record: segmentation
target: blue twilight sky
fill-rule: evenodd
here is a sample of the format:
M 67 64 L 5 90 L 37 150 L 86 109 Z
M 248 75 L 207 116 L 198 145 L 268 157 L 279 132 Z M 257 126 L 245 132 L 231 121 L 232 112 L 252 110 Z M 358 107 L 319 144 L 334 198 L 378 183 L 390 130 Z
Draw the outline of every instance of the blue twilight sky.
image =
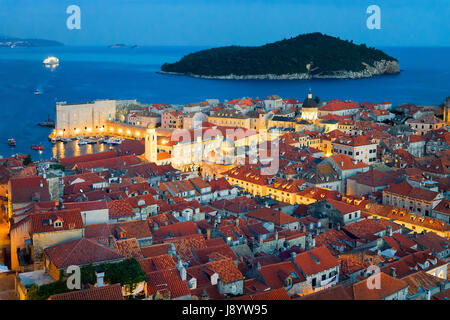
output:
M 0 35 L 13 36 L 25 38 L 43 38 L 61 41 L 67 45 L 103 45 L 117 43 L 148 45 L 192 45 L 211 46 L 235 44 L 240 45 L 258 45 L 305 33 L 317 31 L 373 46 L 450 46 L 450 0 L 271 0 L 73 0 L 0 0 Z M 81 7 L 81 30 L 68 30 L 66 26 L 67 15 L 66 8 L 73 4 Z M 378 5 L 381 9 L 381 30 L 369 30 L 366 26 L 366 21 L 369 15 L 365 11 L 369 5 Z

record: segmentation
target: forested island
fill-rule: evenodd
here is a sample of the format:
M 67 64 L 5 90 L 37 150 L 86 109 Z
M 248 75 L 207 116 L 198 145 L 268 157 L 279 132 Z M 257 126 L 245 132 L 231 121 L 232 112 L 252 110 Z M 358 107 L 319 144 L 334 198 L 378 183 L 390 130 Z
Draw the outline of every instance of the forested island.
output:
M 40 39 L 23 39 L 11 37 L 0 37 L 0 47 L 8 47 L 12 48 L 17 47 L 39 47 L 60 46 L 64 46 L 64 44 L 60 42 L 52 40 Z
M 398 60 L 377 49 L 368 47 L 364 44 L 355 44 L 351 41 L 345 40 L 320 33 L 311 33 L 255 47 L 243 46 L 229 46 L 203 50 L 186 55 L 179 62 L 162 64 L 160 73 L 181 74 L 204 78 L 221 79 L 300 79 L 323 78 L 350 79 L 365 78 L 382 74 L 395 74 L 400 72 Z

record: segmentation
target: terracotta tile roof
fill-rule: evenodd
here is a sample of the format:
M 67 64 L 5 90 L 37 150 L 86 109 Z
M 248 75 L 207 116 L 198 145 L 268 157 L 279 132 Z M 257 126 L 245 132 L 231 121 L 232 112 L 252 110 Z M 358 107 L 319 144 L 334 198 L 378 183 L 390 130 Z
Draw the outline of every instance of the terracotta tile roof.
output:
M 291 299 L 288 293 L 284 287 L 281 288 L 272 290 L 248 295 L 236 298 L 233 300 L 291 300 Z
M 170 248 L 170 244 L 168 243 L 164 243 L 162 244 L 154 244 L 150 246 L 141 248 L 141 253 L 142 251 L 143 256 L 147 258 L 150 257 L 158 256 L 163 254 L 167 254 Z
M 197 261 L 201 264 L 205 264 L 205 263 L 209 262 L 210 258 L 214 258 L 213 254 L 216 253 L 220 253 L 223 257 L 233 259 L 231 260 L 236 261 L 239 259 L 236 255 L 227 244 L 223 244 L 225 245 L 214 246 L 210 246 L 206 248 L 202 248 L 194 249 L 193 252 L 196 257 Z
M 176 249 L 177 255 L 185 262 L 194 261 L 194 257 L 193 250 L 201 248 L 206 248 L 206 242 L 202 234 L 195 234 L 191 235 L 174 238 L 164 240 L 168 243 L 173 243 Z
M 321 233 L 315 237 L 316 246 L 319 247 L 324 246 L 328 248 L 332 253 L 336 255 L 343 251 L 347 251 L 351 250 L 354 246 L 354 240 L 351 238 L 342 230 L 331 229 Z
M 348 155 L 342 154 L 331 155 L 330 157 L 336 164 L 341 170 L 352 170 L 360 168 L 368 167 L 368 165 L 359 161 L 355 160 L 352 160 Z
M 57 268 L 65 268 L 71 265 L 85 265 L 93 263 L 105 262 L 123 259 L 123 257 L 115 250 L 102 245 L 91 239 L 82 238 L 80 239 L 66 242 L 44 249 L 44 251 Z
M 347 234 L 351 235 L 359 240 L 368 241 L 372 241 L 379 238 L 377 234 L 387 229 L 387 226 L 391 226 L 393 232 L 400 230 L 401 226 L 385 219 L 366 219 L 356 222 L 352 223 L 342 228 Z
M 395 268 L 397 276 L 401 278 L 421 270 L 429 270 L 441 266 L 447 263 L 437 258 L 432 255 L 430 250 L 426 250 L 424 251 L 419 251 L 402 257 L 395 261 L 381 267 L 381 271 L 388 273 L 390 272 L 392 268 Z
M 292 277 L 292 283 L 297 283 L 306 281 L 304 277 L 292 261 L 281 262 L 262 266 L 258 272 L 265 284 L 266 284 L 272 289 L 284 288 L 286 285 L 285 281 L 288 277 Z
M 143 258 L 143 256 L 136 238 L 128 238 L 130 239 L 116 240 L 114 244 L 115 247 L 119 253 L 121 255 L 127 258 Z
M 450 200 L 447 199 L 443 199 L 433 210 L 433 212 L 437 212 L 442 213 L 449 215 L 450 215 Z
M 78 229 L 84 228 L 84 226 L 80 211 L 79 209 L 74 209 L 72 210 L 64 210 L 52 211 L 37 213 L 31 215 L 31 232 L 33 233 L 53 232 L 69 230 Z M 61 222 L 62 226 L 59 227 L 55 225 L 55 222 Z
M 339 138 L 333 142 L 333 143 L 346 145 L 354 147 L 368 145 L 376 144 L 376 142 L 372 141 L 371 140 L 368 136 L 363 135 L 360 135 L 356 136 L 347 136 Z
M 427 201 L 431 201 L 435 199 L 440 193 L 433 191 L 415 187 L 411 186 L 408 182 L 404 181 L 404 182 L 397 184 L 390 184 L 390 188 L 386 190 L 383 190 L 383 192 L 393 193 L 401 196 L 413 198 Z
M 425 249 L 430 249 L 432 252 L 437 253 L 447 250 L 450 246 L 450 240 L 442 237 L 433 232 L 428 232 L 425 234 L 421 234 L 416 237 L 412 239 L 415 243 L 417 243 L 420 248 Z
M 105 179 L 97 174 L 96 173 L 88 172 L 89 173 L 77 174 L 63 177 L 63 181 L 65 186 L 69 186 L 75 184 L 81 183 L 83 182 L 87 182 L 91 184 L 96 183 L 103 182 L 107 181 Z
M 117 156 L 116 152 L 114 151 L 108 151 L 106 152 L 102 152 L 85 155 L 77 156 L 76 157 L 64 158 L 60 159 L 60 164 L 66 167 L 67 168 L 72 168 L 75 164 L 85 162 L 97 160 L 100 160 L 112 158 Z
M 11 191 L 10 195 L 12 203 L 23 203 L 32 202 L 34 198 L 39 201 L 50 201 L 50 196 L 48 184 L 46 180 L 39 176 L 32 176 L 34 177 L 29 177 L 13 178 L 8 181 L 11 187 Z
M 341 272 L 346 276 L 348 276 L 356 272 L 364 270 L 368 267 L 365 263 L 361 261 L 360 257 L 359 257 L 355 254 L 346 254 L 344 255 L 339 255 L 339 258 L 341 262 L 340 268 L 340 272 Z
M 145 153 L 145 141 L 143 140 L 137 140 L 125 139 L 116 149 L 119 153 L 121 155 L 141 155 Z
M 97 224 L 93 224 L 87 225 L 85 226 L 84 237 L 86 238 L 90 238 L 101 242 L 106 245 L 108 244 L 108 239 L 110 235 L 112 235 L 109 225 L 106 223 L 99 223 Z
M 409 224 L 416 225 L 427 228 L 432 230 L 444 232 L 450 230 L 450 225 L 446 224 L 446 223 L 435 218 L 427 217 L 423 217 L 417 216 L 409 211 L 409 210 L 394 206 L 386 205 L 370 204 L 369 206 L 363 209 L 366 214 L 372 215 L 376 215 L 381 216 L 387 219 L 401 221 L 406 222 Z
M 121 199 L 123 200 L 119 200 L 107 201 L 107 205 L 110 219 L 115 219 L 123 217 L 135 216 L 135 214 L 132 207 L 129 202 L 125 199 Z
M 392 239 L 393 237 L 397 242 L 406 247 L 411 248 L 417 244 L 412 240 L 403 235 L 404 234 L 398 233 L 393 233 Z
M 83 172 L 86 170 L 99 169 L 123 169 L 131 165 L 135 165 L 141 163 L 138 157 L 134 155 L 126 155 L 124 156 L 120 156 L 112 158 L 97 160 L 89 161 L 78 163 L 72 168 L 76 170 Z
M 212 179 L 210 182 L 212 192 L 220 191 L 225 190 L 230 190 L 233 188 L 223 176 L 222 178 L 218 178 L 217 180 Z
M 96 287 L 88 289 L 82 290 L 77 290 L 65 293 L 53 295 L 48 300 L 124 300 L 122 293 L 122 288 L 120 284 L 114 284 L 110 285 L 101 287 Z
M 226 175 L 232 178 L 248 182 L 259 185 L 269 185 L 268 180 L 274 175 L 262 175 L 260 169 L 255 165 L 247 165 L 243 166 L 237 166 L 230 170 L 224 173 Z
M 155 230 L 154 233 L 155 238 L 160 238 L 173 237 L 184 236 L 188 235 L 197 234 L 198 227 L 197 226 L 193 221 L 187 221 L 183 222 L 180 222 L 164 226 L 159 227 L 158 230 Z
M 359 173 L 353 176 L 348 178 L 349 179 L 354 180 L 361 184 L 373 187 L 386 186 L 395 181 L 398 177 L 398 175 L 392 172 L 383 172 L 375 169 L 371 169 L 368 171 L 363 173 Z
M 149 274 L 152 272 L 157 271 L 174 269 L 177 267 L 175 262 L 172 257 L 166 254 L 162 254 L 164 255 L 160 255 L 152 257 L 139 259 L 138 261 L 141 266 L 142 270 L 147 274 Z
M 353 294 L 355 300 L 380 300 L 389 296 L 407 287 L 409 285 L 405 281 L 395 278 L 393 278 L 383 272 L 379 273 L 380 279 L 380 289 L 369 289 L 367 283 L 367 279 L 361 281 L 353 285 Z
M 177 269 L 170 269 L 168 270 L 164 270 L 152 272 L 147 275 L 147 290 L 149 295 L 153 295 L 159 293 L 164 295 L 168 293 L 171 300 L 179 297 L 190 296 L 190 289 L 186 281 L 182 281 L 180 277 Z
M 236 213 L 249 212 L 247 211 L 253 210 L 260 207 L 260 205 L 255 200 L 251 199 L 248 198 L 244 196 L 240 196 L 232 200 L 227 200 L 227 199 L 215 201 L 214 200 L 211 204 L 212 207 L 219 209 L 226 209 L 228 211 Z
M 341 201 L 338 201 L 331 199 L 326 200 L 326 201 L 336 208 L 339 211 L 344 214 L 352 213 L 360 210 L 360 208 L 356 206 L 352 205 L 346 203 Z
M 338 285 L 333 287 L 309 294 L 305 296 L 301 296 L 294 299 L 299 300 L 353 300 L 353 293 L 351 287 L 346 287 L 343 285 Z
M 292 179 L 276 178 L 273 184 L 268 185 L 267 187 L 286 192 L 291 193 L 296 193 L 302 190 L 306 187 L 306 183 L 305 180 L 301 179 Z M 288 167 L 291 168 L 292 170 L 292 167 Z M 296 174 L 295 170 L 294 171 Z
M 423 292 L 439 286 L 443 279 L 434 276 L 424 271 L 421 271 L 414 273 L 403 278 L 401 280 L 405 281 L 408 285 L 408 295 L 411 296 L 421 292 Z
M 291 216 L 281 211 L 276 210 L 269 208 L 261 208 L 254 211 L 253 211 L 246 213 L 247 217 L 252 218 L 263 221 L 270 222 L 274 223 L 274 224 L 279 226 L 286 225 L 286 224 L 298 222 L 298 219 Z
M 337 111 L 353 109 L 359 109 L 359 107 L 360 107 L 358 103 L 350 101 L 351 102 L 341 101 L 337 100 L 327 104 L 319 108 L 320 111 Z
M 116 233 L 116 235 L 118 231 L 124 232 L 127 238 L 135 238 L 138 240 L 144 238 L 152 238 L 152 233 L 148 224 L 147 221 L 135 220 L 133 221 L 128 221 L 109 224 L 110 229 L 112 234 Z
M 312 199 L 321 200 L 330 199 L 339 200 L 342 198 L 340 193 L 336 191 L 331 190 L 317 187 L 309 187 L 304 190 L 299 192 L 298 195 L 308 198 Z
M 235 282 L 236 281 L 242 280 L 245 278 L 242 274 L 231 259 L 227 258 L 224 259 L 210 262 L 206 264 L 208 269 L 213 272 L 218 274 L 220 279 L 225 283 Z
M 319 247 L 302 253 L 297 255 L 295 259 L 295 263 L 301 270 L 305 275 L 310 276 L 329 269 L 340 265 L 340 261 L 334 257 L 326 247 Z
M 107 209 L 107 202 L 105 201 L 85 201 L 81 202 L 64 202 L 63 205 L 66 209 L 74 209 L 79 208 L 81 212 L 91 211 L 98 210 Z

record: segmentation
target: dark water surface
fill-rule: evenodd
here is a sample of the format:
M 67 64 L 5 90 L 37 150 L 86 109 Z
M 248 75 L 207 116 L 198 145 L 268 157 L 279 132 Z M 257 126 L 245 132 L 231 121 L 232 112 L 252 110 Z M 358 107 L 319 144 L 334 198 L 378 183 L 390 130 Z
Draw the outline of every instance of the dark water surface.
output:
M 16 153 L 30 153 L 34 160 L 45 159 L 55 156 L 68 156 L 107 150 L 109 146 L 103 145 L 78 146 L 76 143 L 52 145 L 46 138 L 52 129 L 37 126 L 38 122 L 46 120 L 48 116 L 54 120 L 55 102 L 81 103 L 99 99 L 135 99 L 144 103 L 183 103 L 199 102 L 209 98 L 217 98 L 221 100 L 245 97 L 262 98 L 276 93 L 284 98 L 295 98 L 303 100 L 309 88 L 323 100 L 335 98 L 344 100 L 349 99 L 359 102 L 367 101 L 371 102 L 392 101 L 394 105 L 402 103 L 429 104 L 441 104 L 450 93 L 450 48 L 382 48 L 385 52 L 399 60 L 402 71 L 400 75 L 390 75 L 358 80 L 248 80 L 240 81 L 199 79 L 182 76 L 156 74 L 163 62 L 175 62 L 184 55 L 202 49 L 197 47 L 144 47 L 136 49 L 115 49 L 95 47 L 56 47 L 54 48 L 0 48 L 0 105 L 2 113 L 0 117 L 0 155 L 6 157 Z M 60 59 L 60 65 L 53 71 L 44 67 L 41 61 L 52 54 Z M 31 146 L 40 143 L 46 148 L 42 153 L 30 150 Z M 18 145 L 11 149 L 7 144 L 8 138 L 15 138 Z M 36 89 L 43 93 L 39 95 L 33 94 Z

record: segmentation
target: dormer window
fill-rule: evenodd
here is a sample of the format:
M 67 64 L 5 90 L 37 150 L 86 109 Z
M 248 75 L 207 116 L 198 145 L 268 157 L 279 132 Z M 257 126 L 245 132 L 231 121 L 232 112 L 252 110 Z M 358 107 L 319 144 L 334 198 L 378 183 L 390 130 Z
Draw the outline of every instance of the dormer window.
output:
M 63 226 L 62 221 L 55 221 L 54 223 L 54 227 L 57 228 L 61 228 Z

